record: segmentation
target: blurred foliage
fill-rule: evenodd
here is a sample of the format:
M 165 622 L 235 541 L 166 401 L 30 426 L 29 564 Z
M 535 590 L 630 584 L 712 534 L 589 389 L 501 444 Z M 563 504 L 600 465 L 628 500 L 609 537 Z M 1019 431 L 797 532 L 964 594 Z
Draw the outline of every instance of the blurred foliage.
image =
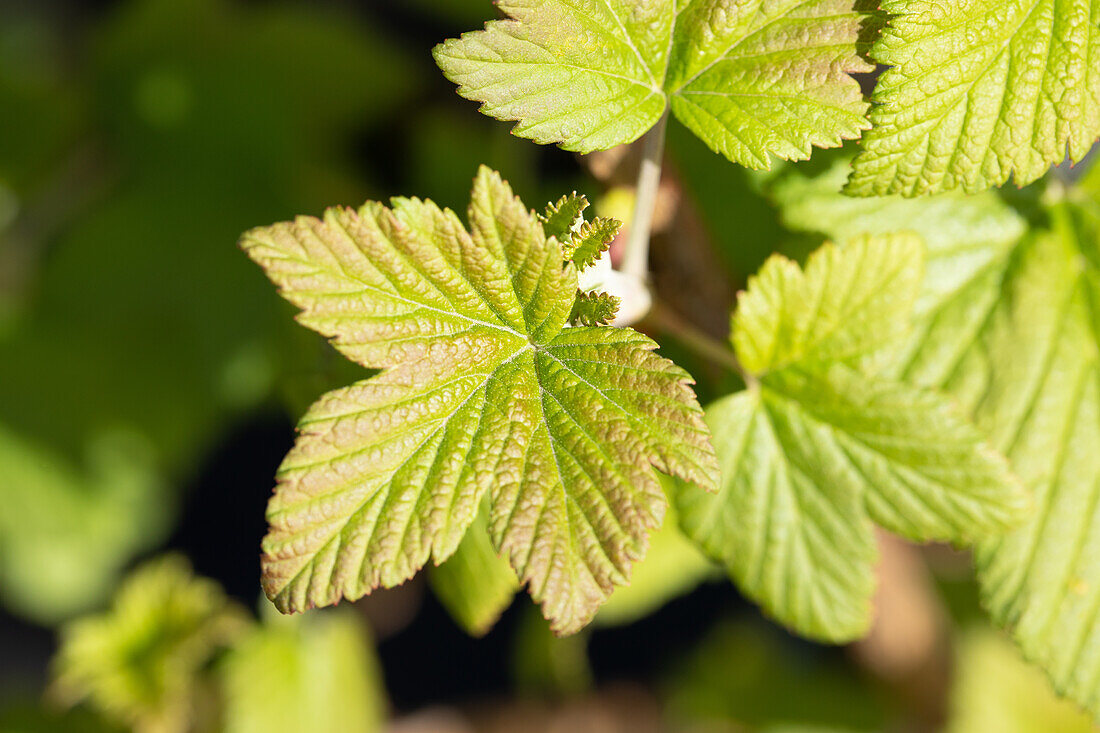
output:
M 181 733 L 193 728 L 193 722 L 203 718 L 199 673 L 219 647 L 230 644 L 245 629 L 245 613 L 229 601 L 215 582 L 194 577 L 186 561 L 177 556 L 168 556 L 141 567 L 124 583 L 107 614 L 77 620 L 64 629 L 56 664 L 55 697 L 71 704 L 87 699 L 107 716 L 133 727 L 139 733 Z
M 0 25 L 0 110 L 5 111 L 0 117 L 0 177 L 8 189 L 21 195 L 33 192 L 43 184 L 48 171 L 61 163 L 67 150 L 77 143 L 79 134 L 87 122 L 85 102 L 77 87 L 65 77 L 61 39 L 40 17 L 14 17 Z
M 21 283 L 0 278 L 0 321 L 9 320 L 0 331 L 0 421 L 19 438 L 4 441 L 10 454 L 26 441 L 42 447 L 11 464 L 43 464 L 37 456 L 49 451 L 55 489 L 43 500 L 40 514 L 57 514 L 56 527 L 75 515 L 57 496 L 77 494 L 75 477 L 102 470 L 91 463 L 106 435 L 135 434 L 149 446 L 149 480 L 118 487 L 131 509 L 117 512 L 115 522 L 132 526 L 98 546 L 104 532 L 93 522 L 23 565 L 31 553 L 4 554 L 4 563 L 20 561 L 23 573 L 5 572 L 0 580 L 20 611 L 46 622 L 98 601 L 120 562 L 171 526 L 162 519 L 133 523 L 134 506 L 168 507 L 164 490 L 192 470 L 233 417 L 277 396 L 306 404 L 332 381 L 343 381 L 343 360 L 328 359 L 328 347 L 293 323 L 287 310 L 234 245 L 239 233 L 257 222 L 279 219 L 336 202 L 358 203 L 374 191 L 352 164 L 353 140 L 391 119 L 420 87 L 424 67 L 379 32 L 324 8 L 269 6 L 245 8 L 219 0 L 135 0 L 107 14 L 81 47 L 62 55 L 60 31 L 32 15 L 0 29 L 0 190 L 15 198 L 16 217 L 0 230 L 0 271 L 23 273 Z M 91 556 L 114 555 L 114 560 L 87 563 L 84 577 L 68 586 L 63 604 L 42 564 L 75 566 L 87 548 Z M 45 533 L 14 529 L 0 520 L 0 547 L 44 546 Z M 30 496 L 29 477 L 5 465 L 1 492 Z
M 0 478 L 4 508 L 0 515 L 0 596 L 8 606 L 43 621 L 57 621 L 81 609 L 88 599 L 106 596 L 116 573 L 134 552 L 144 548 L 165 530 L 170 508 L 156 496 L 163 488 L 153 468 L 149 448 L 137 435 L 104 433 L 96 437 L 89 447 L 86 470 L 79 470 L 47 448 L 27 442 L 0 425 Z
M 591 688 L 593 681 L 587 654 L 587 647 L 590 631 L 586 629 L 570 636 L 558 637 L 551 632 L 547 623 L 535 606 L 526 602 L 516 633 L 512 653 L 512 665 L 513 675 L 519 694 L 527 696 L 558 698 L 576 695 L 587 691 Z
M 1091 718 L 1072 703 L 1056 696 L 1048 679 L 1040 669 L 1027 664 L 1007 637 L 987 627 L 973 627 L 963 633 L 956 649 L 957 659 L 954 687 L 951 697 L 951 720 L 946 733 L 1049 733 L 1094 733 L 1097 729 Z
M 28 702 L 14 705 L 0 710 L 0 731 L 7 733 L 122 733 L 123 729 L 113 725 L 88 710 L 77 709 L 61 711 Z
M 415 87 L 417 66 L 381 36 L 304 8 L 239 9 L 214 0 L 146 0 L 123 7 L 92 36 L 83 86 L 93 91 L 91 141 L 102 149 L 102 175 L 111 178 L 110 194 L 73 218 L 42 259 L 26 315 L 0 346 L 0 416 L 73 452 L 102 424 L 131 426 L 150 436 L 168 467 L 185 466 L 228 414 L 263 400 L 279 377 L 309 364 L 311 340 L 302 335 L 233 243 L 247 226 L 340 201 L 360 202 L 369 192 L 348 166 L 349 138 L 396 109 Z M 65 410 L 69 419 L 58 422 L 50 406 Z
M 889 713 L 873 686 L 837 664 L 832 652 L 816 649 L 787 637 L 785 633 L 764 624 L 743 622 L 718 626 L 683 664 L 671 673 L 667 687 L 669 715 L 676 727 L 691 727 L 703 730 L 756 731 L 771 733 L 798 731 L 880 731 L 888 728 Z
M 76 620 L 63 628 L 61 648 L 56 659 L 52 699 L 70 706 L 87 699 L 90 709 L 69 712 L 22 708 L 0 713 L 1 730 L 55 730 L 54 724 L 72 725 L 74 731 L 105 729 L 90 711 L 141 733 L 202 733 L 209 730 L 235 733 L 319 730 L 367 733 L 380 729 L 387 710 L 381 677 L 363 621 L 349 610 L 319 612 L 308 616 L 282 617 L 267 606 L 264 621 L 258 625 L 211 580 L 193 576 L 185 560 L 171 554 L 144 565 L 125 580 L 108 613 Z
M 267 614 L 263 625 L 255 627 L 231 649 L 221 666 L 225 710 L 224 731 L 228 733 L 296 733 L 309 730 L 363 733 L 380 729 L 386 713 L 380 673 L 376 661 L 369 652 L 371 646 L 362 621 L 349 610 L 316 613 L 298 617 L 280 617 L 273 611 Z

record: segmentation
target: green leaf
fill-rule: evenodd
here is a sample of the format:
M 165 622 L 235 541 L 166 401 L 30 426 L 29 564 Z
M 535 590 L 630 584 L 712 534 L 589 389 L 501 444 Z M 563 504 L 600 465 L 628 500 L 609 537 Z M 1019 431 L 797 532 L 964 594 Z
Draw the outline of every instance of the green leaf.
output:
M 216 582 L 193 576 L 185 559 L 170 555 L 142 566 L 127 579 L 107 613 L 75 621 L 62 629 L 61 644 L 55 664 L 57 696 L 72 703 L 89 697 L 94 706 L 113 718 L 144 731 L 186 731 L 194 718 L 199 671 L 217 649 L 230 643 L 247 624 L 244 612 L 227 599 Z
M 926 302 L 908 344 L 886 371 L 912 383 L 947 388 L 1010 459 L 1015 472 L 1036 497 L 1032 519 L 1000 540 L 980 543 L 979 573 L 993 618 L 1013 630 L 1026 656 L 1048 670 L 1058 690 L 1096 711 L 1100 710 L 1100 682 L 1088 682 L 1100 665 L 1089 663 L 1100 648 L 1100 637 L 1080 632 L 1097 624 L 1095 587 L 1100 583 L 1100 571 L 1089 564 L 1090 546 L 1100 534 L 1100 519 L 1088 509 L 1095 498 L 1100 466 L 1087 447 L 1100 438 L 1100 427 L 1093 420 L 1100 410 L 1095 387 L 1097 354 L 1090 279 L 1094 270 L 1083 267 L 1095 249 L 1096 229 L 1083 240 L 1064 224 L 1056 234 L 1046 231 L 1024 237 L 1022 219 L 989 193 L 967 198 L 948 193 L 921 200 L 850 200 L 838 204 L 835 193 L 815 194 L 799 183 L 785 191 L 785 218 L 817 223 L 823 229 L 836 233 L 845 221 L 847 231 L 921 228 L 940 231 L 940 267 L 929 266 L 922 299 Z M 1081 217 L 1094 204 L 1083 188 L 1069 191 L 1077 205 L 1047 214 L 1056 218 Z M 956 231 L 951 222 L 967 225 Z
M 392 210 L 372 201 L 359 210 L 329 209 L 322 221 L 306 217 L 246 233 L 241 245 L 299 309 L 301 322 L 327 336 L 348 358 L 382 373 L 321 398 L 300 423 L 301 436 L 279 470 L 279 485 L 267 511 L 271 530 L 264 541 L 263 580 L 267 594 L 284 613 L 359 597 L 377 586 L 400 584 L 432 557 L 439 564 L 455 551 L 486 494 L 490 502 L 489 533 L 560 634 L 575 631 L 588 621 L 615 584 L 627 583 L 631 562 L 643 555 L 648 531 L 659 524 L 666 502 L 652 468 L 710 487 L 717 467 L 688 374 L 653 353 L 656 344 L 630 328 L 564 328 L 577 292 L 576 268 L 563 262 L 562 249 L 496 174 L 483 167 L 473 185 L 469 234 L 454 213 L 416 199 L 394 199 Z
M 598 217 L 590 222 L 584 222 L 576 231 L 562 240 L 564 256 L 575 264 L 578 270 L 582 271 L 594 265 L 608 249 L 622 227 L 622 222 L 615 219 Z
M 804 271 L 778 256 L 769 260 L 741 297 L 733 321 L 733 343 L 752 378 L 749 390 L 720 400 L 706 409 L 722 468 L 723 485 L 717 497 L 686 487 L 678 500 L 685 531 L 726 566 L 743 591 L 781 621 L 808 636 L 838 642 L 858 637 L 870 626 L 876 552 L 871 520 L 910 539 L 967 542 L 1007 529 L 1018 521 L 1027 499 L 1002 458 L 990 449 L 978 430 L 958 416 L 944 396 L 857 371 L 850 364 L 856 357 L 882 348 L 906 329 L 920 279 L 921 244 L 911 236 L 860 239 L 842 248 L 827 244 L 810 258 Z
M 1064 230 L 1038 233 L 1025 242 L 1001 285 L 1000 299 L 987 324 L 948 386 L 974 396 L 975 418 L 1012 461 L 1015 470 L 1035 494 L 1036 510 L 1030 522 L 1003 538 L 981 543 L 977 558 L 984 602 L 995 620 L 1010 629 L 1026 657 L 1045 668 L 1058 690 L 1100 716 L 1100 479 L 1100 458 L 1094 449 L 1100 439 L 1100 373 L 1090 300 L 1092 285 L 1073 235 Z
M 1100 66 L 1094 61 L 1100 49 L 1100 0 L 893 0 L 884 0 L 880 9 L 894 15 L 871 51 L 875 60 L 892 67 L 883 74 L 875 89 L 870 117 L 874 128 L 863 139 L 863 152 L 856 160 L 848 192 L 857 195 L 903 194 L 910 196 L 956 188 L 972 191 L 1003 184 L 1012 177 L 1018 186 L 1032 182 L 1067 156 L 1080 162 L 1100 133 Z
M 483 508 L 478 514 L 453 554 L 442 564 L 431 569 L 429 577 L 433 591 L 455 621 L 473 636 L 481 636 L 488 632 L 503 612 L 510 605 L 519 586 L 514 572 L 508 562 L 494 549 L 488 533 L 488 508 L 483 504 Z
M 893 354 L 893 363 L 881 365 L 889 375 L 923 386 L 940 386 L 957 367 L 997 300 L 997 284 L 1008 266 L 1011 254 L 1026 230 L 1026 220 L 992 191 L 969 195 L 953 191 L 916 200 L 893 197 L 853 198 L 840 193 L 849 171 L 847 158 L 839 160 L 822 174 L 809 178 L 793 167 L 771 184 L 769 194 L 780 207 L 783 224 L 793 229 L 815 233 L 842 243 L 866 235 L 892 235 L 905 232 L 918 234 L 926 245 L 924 277 L 914 312 L 914 323 L 903 347 Z
M 1091 631 L 1100 625 L 1100 569 L 1094 561 L 1100 536 L 1100 515 L 1096 511 L 1100 463 L 1092 448 L 1100 439 L 1100 396 L 1097 392 L 1100 356 L 1095 333 L 1097 228 L 1087 225 L 1096 200 L 1085 184 L 1068 192 L 1074 203 L 1060 205 L 1044 214 L 1056 222 L 1055 230 L 1040 229 L 1025 236 L 1022 218 L 989 193 L 966 197 L 948 193 L 917 201 L 843 199 L 834 193 L 811 193 L 810 184 L 791 185 L 783 195 L 785 218 L 817 223 L 825 231 L 888 231 L 892 228 L 938 230 L 941 266 L 929 266 L 922 298 L 926 303 L 909 340 L 887 372 L 911 383 L 948 390 L 1010 460 L 1014 471 L 1035 497 L 1031 518 L 1008 535 L 980 543 L 977 558 L 986 604 L 996 621 L 1012 630 L 1026 657 L 1046 669 L 1059 691 L 1100 715 L 1100 635 Z M 840 179 L 831 173 L 833 192 Z M 1070 221 L 1084 225 L 1075 232 Z
M 372 732 L 382 730 L 386 706 L 380 671 L 362 620 L 350 612 L 330 612 L 298 619 L 274 619 L 255 629 L 236 644 L 225 659 L 220 672 L 225 701 L 225 733 L 294 733 L 309 730 Z
M 562 197 L 556 202 L 548 205 L 543 214 L 539 216 L 545 235 L 556 237 L 561 243 L 569 238 L 572 234 L 576 225 L 582 220 L 583 212 L 589 205 L 586 197 L 573 192 L 573 193 Z
M 735 349 L 746 370 L 758 375 L 797 363 L 847 362 L 878 348 L 905 331 L 923 269 L 923 250 L 919 240 L 901 235 L 885 240 L 860 239 L 843 249 L 827 243 L 809 258 L 805 270 L 781 255 L 772 256 L 749 282 L 748 290 L 739 297 L 732 336 Z
M 482 103 L 482 112 L 497 119 L 518 121 L 513 133 L 540 143 L 558 143 L 565 149 L 586 153 L 633 141 L 655 125 L 667 109 L 711 147 L 731 160 L 753 168 L 769 168 L 771 154 L 784 159 L 808 159 L 812 146 L 835 147 L 869 127 L 864 115 L 867 108 L 857 83 L 847 73 L 872 70 L 856 51 L 862 17 L 848 0 L 751 0 L 734 5 L 722 1 L 626 0 L 504 0 L 497 5 L 508 17 L 435 47 L 436 62 L 464 97 Z
M 568 321 L 575 326 L 597 326 L 610 324 L 614 319 L 617 313 L 621 302 L 620 298 L 601 292 L 590 292 L 579 291 Z

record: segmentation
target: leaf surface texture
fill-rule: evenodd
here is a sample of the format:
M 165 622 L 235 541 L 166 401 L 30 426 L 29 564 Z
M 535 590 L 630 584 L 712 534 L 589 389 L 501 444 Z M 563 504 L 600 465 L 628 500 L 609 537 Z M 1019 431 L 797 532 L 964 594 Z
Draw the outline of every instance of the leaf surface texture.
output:
M 970 192 L 1005 183 L 1011 176 L 1020 187 L 1037 179 L 1051 166 L 1068 158 L 1080 162 L 1100 133 L 1100 0 L 884 0 L 881 10 L 894 15 L 871 51 L 875 60 L 890 67 L 876 85 L 870 117 L 874 127 L 863 139 L 863 153 L 857 158 L 848 191 L 857 195 L 903 194 L 908 196 L 960 188 Z
M 873 68 L 856 53 L 861 17 L 849 0 L 751 0 L 735 3 L 722 0 L 505 0 L 497 4 L 507 17 L 435 48 L 437 62 L 462 96 L 482 103 L 482 111 L 496 119 L 518 121 L 513 132 L 522 137 L 584 153 L 633 141 L 652 127 L 668 109 L 713 149 L 735 162 L 754 168 L 769 168 L 771 155 L 793 160 L 809 158 L 812 146 L 834 147 L 866 130 L 866 104 L 851 73 Z
M 573 632 L 588 622 L 614 585 L 627 582 L 631 563 L 644 553 L 648 531 L 660 523 L 666 502 L 653 468 L 704 486 L 712 485 L 716 462 L 688 374 L 654 353 L 655 343 L 632 329 L 565 327 L 577 294 L 576 268 L 563 260 L 562 248 L 496 174 L 483 167 L 474 183 L 467 230 L 454 213 L 418 199 L 393 199 L 392 208 L 369 202 L 358 211 L 331 208 L 322 220 L 305 217 L 246 233 L 241 245 L 301 311 L 300 322 L 326 335 L 349 359 L 382 373 L 322 397 L 301 421 L 299 439 L 278 472 L 279 485 L 268 509 L 270 530 L 264 541 L 263 580 L 267 594 L 284 613 L 359 597 L 379 585 L 394 586 L 414 574 L 430 557 L 441 563 L 456 550 L 485 496 L 489 501 L 488 529 L 495 547 L 506 556 L 558 632 Z

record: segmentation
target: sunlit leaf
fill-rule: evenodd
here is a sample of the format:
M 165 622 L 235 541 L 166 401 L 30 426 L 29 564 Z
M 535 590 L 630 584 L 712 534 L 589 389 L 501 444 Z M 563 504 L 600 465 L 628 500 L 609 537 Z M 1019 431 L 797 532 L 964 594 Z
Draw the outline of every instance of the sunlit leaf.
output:
M 834 147 L 866 129 L 866 105 L 851 72 L 872 70 L 856 51 L 862 17 L 849 0 L 755 0 L 734 4 L 722 1 L 626 0 L 505 0 L 497 4 L 508 19 L 488 22 L 486 28 L 446 42 L 435 48 L 435 59 L 462 96 L 482 103 L 482 111 L 496 119 L 517 121 L 514 133 L 541 143 L 558 143 L 565 149 L 586 153 L 635 140 L 652 127 L 667 109 L 718 153 L 751 168 L 768 168 L 771 154 L 784 159 L 807 159 L 813 146 Z
M 957 188 L 972 191 L 1003 184 L 1012 177 L 1018 186 L 1032 182 L 1066 157 L 1080 162 L 1100 134 L 1100 66 L 1095 60 L 1100 50 L 1100 0 L 885 0 L 879 7 L 892 17 L 870 53 L 877 62 L 890 66 L 876 84 L 870 118 L 874 126 L 863 138 L 863 153 L 856 159 L 848 192 L 858 195 L 904 194 L 909 196 Z
M 804 270 L 779 255 L 769 260 L 741 296 L 733 321 L 733 344 L 753 380 L 747 390 L 711 404 L 706 411 L 722 466 L 723 485 L 717 497 L 686 487 L 678 499 L 685 531 L 726 567 L 742 589 L 778 619 L 804 634 L 834 642 L 860 637 L 870 625 L 876 554 L 872 521 L 911 539 L 971 542 L 1018 524 L 1026 507 L 1026 494 L 979 431 L 964 420 L 944 396 L 856 370 L 857 357 L 883 348 L 905 333 L 920 282 L 922 246 L 912 235 L 856 239 L 843 247 L 828 244 L 811 256 Z
M 264 588 L 281 610 L 294 611 L 363 595 L 375 587 L 404 582 L 432 556 L 439 563 L 454 553 L 485 495 L 490 499 L 489 532 L 559 632 L 575 631 L 587 622 L 615 585 L 627 582 L 630 564 L 644 553 L 647 531 L 659 524 L 666 503 L 653 468 L 708 487 L 716 473 L 712 448 L 686 373 L 653 353 L 655 343 L 631 329 L 564 327 L 577 293 L 576 269 L 564 261 L 560 246 L 496 174 L 483 167 L 476 180 L 469 211 L 470 233 L 453 213 L 416 199 L 394 199 L 392 209 L 370 202 L 357 211 L 331 208 L 322 220 L 305 218 L 247 232 L 241 245 L 301 311 L 300 322 L 326 335 L 348 358 L 383 373 L 323 397 L 300 422 L 301 437 L 279 470 L 279 486 L 267 512 L 271 528 L 264 542 Z

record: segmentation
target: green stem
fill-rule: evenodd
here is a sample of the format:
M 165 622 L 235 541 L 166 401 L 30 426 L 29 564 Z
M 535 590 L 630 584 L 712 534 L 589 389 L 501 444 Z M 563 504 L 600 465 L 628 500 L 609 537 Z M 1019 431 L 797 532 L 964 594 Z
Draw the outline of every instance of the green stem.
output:
M 660 181 L 668 112 L 667 108 L 657 123 L 646 135 L 643 146 L 643 154 L 637 182 L 635 204 L 629 231 L 629 236 L 620 269 L 623 273 L 644 281 L 648 274 L 648 257 L 652 223 Z

